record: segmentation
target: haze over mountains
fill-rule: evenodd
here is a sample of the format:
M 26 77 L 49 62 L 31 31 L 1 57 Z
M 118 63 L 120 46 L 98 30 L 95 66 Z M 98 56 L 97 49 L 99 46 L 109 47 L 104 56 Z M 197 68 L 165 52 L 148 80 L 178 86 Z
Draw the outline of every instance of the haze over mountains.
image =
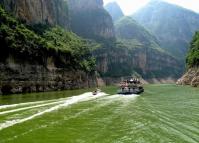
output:
M 145 6 L 132 15 L 131 16 L 132 18 L 136 20 L 138 24 L 142 25 L 145 29 L 147 31 L 156 38 L 159 45 L 163 50 L 171 55 L 175 58 L 180 61 L 182 65 L 185 61 L 186 55 L 192 38 L 194 34 L 199 28 L 199 14 L 184 8 L 159 0 L 152 0 Z M 110 10 L 108 9 L 105 10 L 109 11 L 110 15 L 114 15 L 116 13 L 121 10 L 118 5 L 113 7 L 115 8 Z M 109 8 L 111 4 L 113 5 L 113 2 L 109 4 Z M 117 4 L 115 3 L 114 3 L 115 6 Z M 132 28 L 128 30 L 130 31 Z
M 191 40 L 194 34 L 199 28 L 199 14 L 196 13 L 192 11 L 182 8 L 178 6 L 167 3 L 163 1 L 155 0 L 153 0 L 144 7 L 138 11 L 134 14 L 131 16 L 134 18 L 141 24 L 149 30 L 152 34 L 156 36 L 160 43 L 161 47 L 170 53 L 175 57 L 181 60 L 184 60 Z
M 130 58 L 135 62 L 130 66 L 138 73 L 141 74 L 144 78 L 148 78 L 152 77 L 161 78 L 174 77 L 178 76 L 178 75 L 182 69 L 180 68 L 179 63 L 177 60 L 160 48 L 160 46 L 155 36 L 151 35 L 146 29 L 130 17 L 122 17 L 116 22 L 115 23 L 115 28 L 117 40 L 125 45 L 123 48 L 125 48 L 129 50 L 131 54 Z M 127 62 L 131 63 L 131 59 Z

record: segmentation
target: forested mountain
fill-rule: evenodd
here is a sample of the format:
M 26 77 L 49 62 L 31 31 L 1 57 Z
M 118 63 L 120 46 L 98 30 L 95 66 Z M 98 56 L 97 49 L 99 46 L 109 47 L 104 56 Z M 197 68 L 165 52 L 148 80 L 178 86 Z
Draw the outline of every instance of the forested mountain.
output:
M 150 33 L 142 26 L 133 19 L 130 17 L 124 17 L 115 22 L 115 27 L 116 35 L 119 40 L 129 41 L 131 43 L 135 45 L 130 45 L 128 46 L 135 47 L 145 47 L 152 48 L 164 51 L 159 47 L 158 42 L 155 36 L 154 36 Z
M 131 16 L 134 18 L 140 23 L 144 26 L 154 35 L 155 35 L 160 43 L 160 46 L 177 58 L 181 59 L 182 62 L 184 60 L 191 40 L 193 35 L 194 35 L 195 31 L 199 29 L 199 16 L 198 14 L 194 12 L 175 5 L 167 3 L 163 1 L 159 0 L 154 0 L 150 2 L 147 5 L 141 9 Z
M 120 7 L 117 3 L 118 2 L 111 2 L 104 6 L 104 7 L 109 13 L 111 16 L 114 22 L 115 21 L 119 19 L 124 16 L 123 12 Z
M 160 48 L 159 44 L 156 38 L 151 34 L 142 26 L 130 17 L 123 17 L 115 23 L 115 29 L 117 38 L 124 46 L 125 49 L 126 47 L 129 51 L 129 57 L 130 60 L 127 62 L 132 63 L 130 67 L 133 67 L 133 70 L 138 73 L 142 75 L 145 79 L 154 77 L 155 78 L 161 78 L 172 77 L 174 78 L 178 76 L 182 70 L 178 64 L 179 64 L 178 60 L 176 59 Z

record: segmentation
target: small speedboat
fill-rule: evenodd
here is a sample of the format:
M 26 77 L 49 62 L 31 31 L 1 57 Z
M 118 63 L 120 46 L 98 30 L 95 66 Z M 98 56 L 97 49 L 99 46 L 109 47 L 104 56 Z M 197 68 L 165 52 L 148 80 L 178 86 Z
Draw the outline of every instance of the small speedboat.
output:
M 96 95 L 100 93 L 102 91 L 99 89 L 97 89 L 91 93 L 94 95 Z

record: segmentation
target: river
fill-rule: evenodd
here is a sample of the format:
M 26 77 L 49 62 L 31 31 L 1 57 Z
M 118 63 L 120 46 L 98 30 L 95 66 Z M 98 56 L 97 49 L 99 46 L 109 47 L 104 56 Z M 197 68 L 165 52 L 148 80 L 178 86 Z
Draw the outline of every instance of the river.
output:
M 38 93 L 21 95 L 5 96 L 0 97 L 0 143 L 43 143 L 95 143 L 157 143 L 161 142 L 166 143 L 170 142 L 179 143 L 199 143 L 199 89 L 190 87 L 185 87 L 173 85 L 145 85 L 145 93 L 141 95 L 135 95 L 123 96 L 115 94 L 111 94 L 115 88 L 104 89 L 103 92 L 94 97 L 88 90 L 66 91 L 43 93 Z

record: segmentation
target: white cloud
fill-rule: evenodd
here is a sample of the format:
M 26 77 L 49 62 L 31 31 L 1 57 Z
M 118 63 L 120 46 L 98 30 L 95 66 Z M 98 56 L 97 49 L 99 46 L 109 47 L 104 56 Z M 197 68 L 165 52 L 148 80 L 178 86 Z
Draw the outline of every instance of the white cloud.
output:
M 105 5 L 106 4 L 110 2 L 115 1 L 119 4 L 123 11 L 126 15 L 129 15 L 133 13 L 148 3 L 151 0 L 104 0 Z M 199 0 L 164 0 L 170 3 L 173 3 L 177 5 L 181 6 L 185 8 L 190 9 L 196 12 L 199 12 Z

